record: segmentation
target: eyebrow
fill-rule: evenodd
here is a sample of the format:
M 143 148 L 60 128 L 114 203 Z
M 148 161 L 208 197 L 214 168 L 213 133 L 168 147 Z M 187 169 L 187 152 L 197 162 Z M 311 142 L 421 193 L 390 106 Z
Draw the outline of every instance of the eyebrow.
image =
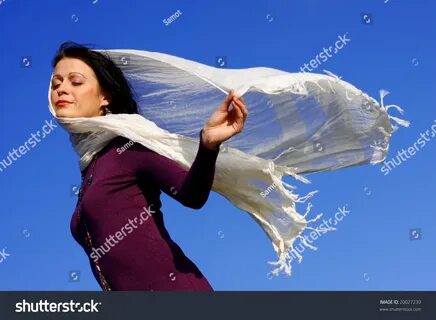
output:
M 67 75 L 70 75 L 76 73 L 81 75 L 85 78 L 87 79 L 87 77 L 83 74 L 79 72 L 71 72 Z M 55 74 L 54 76 L 53 74 L 53 78 L 63 77 L 59 74 Z

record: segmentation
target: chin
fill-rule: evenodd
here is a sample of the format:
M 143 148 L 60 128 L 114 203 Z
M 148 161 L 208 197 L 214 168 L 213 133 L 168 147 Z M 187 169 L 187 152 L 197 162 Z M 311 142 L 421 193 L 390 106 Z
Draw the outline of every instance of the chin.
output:
M 56 117 L 70 118 L 74 118 L 76 116 L 73 113 L 65 108 L 60 108 L 56 110 L 55 111 Z

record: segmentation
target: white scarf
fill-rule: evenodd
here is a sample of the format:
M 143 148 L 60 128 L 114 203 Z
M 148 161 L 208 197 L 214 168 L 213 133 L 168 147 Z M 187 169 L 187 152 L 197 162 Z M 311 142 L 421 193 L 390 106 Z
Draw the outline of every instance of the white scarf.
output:
M 96 50 L 108 54 L 122 70 L 137 94 L 139 114 L 117 114 L 88 118 L 57 118 L 51 104 L 49 87 L 49 109 L 58 122 L 69 132 L 72 145 L 80 157 L 80 169 L 86 168 L 95 154 L 116 136 L 122 136 L 139 143 L 189 169 L 196 155 L 199 141 L 198 134 L 207 119 L 220 104 L 230 89 L 235 89 L 237 96 L 243 96 L 249 112 L 243 131 L 222 144 L 217 160 L 212 190 L 219 193 L 237 207 L 251 215 L 271 240 L 279 260 L 269 263 L 277 266 L 271 273 L 277 276 L 282 270 L 287 276 L 291 275 L 291 251 L 301 262 L 302 256 L 293 250 L 294 241 L 299 238 L 303 244 L 312 249 L 317 249 L 306 242 L 301 234 L 305 229 L 318 230 L 307 225 L 321 218 L 322 214 L 310 220 L 305 219 L 312 206 L 309 202 L 302 215 L 296 204 L 305 202 L 318 191 L 312 191 L 303 197 L 293 192 L 294 187 L 281 180 L 283 176 L 291 176 L 306 183 L 310 181 L 298 174 L 338 169 L 355 165 L 381 162 L 386 158 L 391 135 L 398 127 L 390 124 L 390 119 L 403 126 L 409 126 L 408 122 L 389 115 L 386 110 L 393 107 L 402 113 L 401 108 L 395 105 L 383 106 L 383 97 L 389 93 L 381 90 L 381 104 L 374 99 L 333 74 L 291 73 L 271 68 L 259 67 L 240 69 L 221 69 L 167 54 L 146 51 L 117 49 L 113 50 Z

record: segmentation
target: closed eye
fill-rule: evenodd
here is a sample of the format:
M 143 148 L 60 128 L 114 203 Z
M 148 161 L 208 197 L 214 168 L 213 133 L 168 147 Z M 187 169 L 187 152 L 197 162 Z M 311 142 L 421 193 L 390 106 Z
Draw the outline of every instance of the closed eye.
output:
M 82 84 L 83 83 L 78 82 L 74 82 L 72 83 L 74 86 L 78 86 Z M 52 85 L 52 89 L 56 89 L 60 84 L 55 84 L 57 85 Z

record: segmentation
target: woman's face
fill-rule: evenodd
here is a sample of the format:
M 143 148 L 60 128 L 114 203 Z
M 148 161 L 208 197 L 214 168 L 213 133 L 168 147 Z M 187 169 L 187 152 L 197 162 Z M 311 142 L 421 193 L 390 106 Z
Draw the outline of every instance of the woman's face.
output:
M 52 79 L 50 96 L 52 105 L 55 111 L 56 117 L 76 118 L 77 117 L 91 117 L 100 116 L 105 114 L 105 108 L 110 102 L 104 94 L 101 89 L 95 74 L 91 67 L 79 59 L 73 58 L 62 58 L 57 64 L 54 70 Z M 67 101 L 67 103 L 60 103 L 61 100 Z

